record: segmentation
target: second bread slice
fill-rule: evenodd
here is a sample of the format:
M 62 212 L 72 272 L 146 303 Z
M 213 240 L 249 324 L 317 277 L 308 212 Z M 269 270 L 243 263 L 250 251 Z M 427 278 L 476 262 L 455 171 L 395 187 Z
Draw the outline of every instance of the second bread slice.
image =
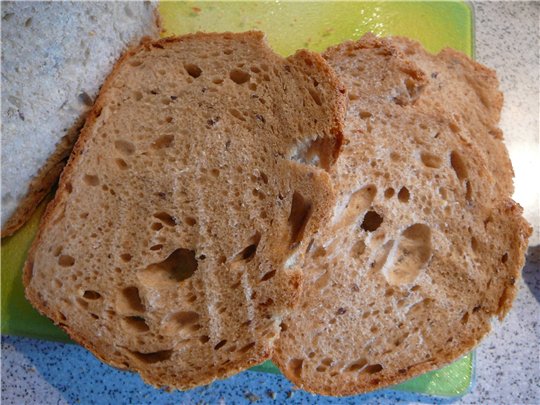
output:
M 430 76 L 396 46 L 396 41 L 367 35 L 359 41 L 341 44 L 326 51 L 324 55 L 348 87 L 350 100 L 345 128 L 346 140 L 340 159 L 331 173 L 339 197 L 333 218 L 313 241 L 304 270 L 306 280 L 297 310 L 284 320 L 274 359 L 285 375 L 301 388 L 324 395 L 351 395 L 393 385 L 424 372 L 441 367 L 471 350 L 489 331 L 492 317 L 505 317 L 514 299 L 530 228 L 522 216 L 522 210 L 496 182 L 512 183 L 511 169 L 493 175 L 483 149 L 478 127 L 460 118 L 460 130 L 456 130 L 456 116 L 426 101 L 432 98 Z M 486 107 L 476 98 L 455 93 L 452 107 L 462 103 L 481 114 Z M 488 88 L 495 84 L 477 77 L 477 85 Z M 505 152 L 504 144 L 496 140 L 498 149 Z M 456 79 L 453 86 L 466 87 Z
M 333 203 L 333 192 L 326 168 L 333 164 L 339 150 L 344 109 L 343 90 L 322 57 L 302 50 L 287 60 L 276 55 L 266 45 L 260 32 L 238 34 L 198 34 L 147 43 L 123 57 L 105 84 L 61 179 L 60 187 L 44 218 L 25 267 L 26 295 L 35 307 L 65 329 L 71 337 L 113 366 L 138 371 L 149 384 L 185 389 L 210 382 L 266 360 L 279 333 L 279 322 L 296 301 L 302 276 L 299 266 L 308 241 L 327 215 Z

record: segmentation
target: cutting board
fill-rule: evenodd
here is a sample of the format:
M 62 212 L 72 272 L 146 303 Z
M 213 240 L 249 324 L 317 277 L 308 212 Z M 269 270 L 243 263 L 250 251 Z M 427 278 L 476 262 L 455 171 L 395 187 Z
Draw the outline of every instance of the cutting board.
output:
M 350 39 L 357 39 L 369 31 L 381 36 L 400 35 L 419 40 L 430 52 L 436 52 L 445 47 L 451 47 L 472 56 L 474 52 L 472 9 L 463 2 L 351 2 L 258 1 L 236 2 L 224 1 L 202 2 L 176 2 L 162 1 L 159 7 L 163 18 L 164 36 L 200 31 L 241 31 L 256 29 L 266 32 L 269 45 L 277 52 L 285 56 L 300 48 L 322 51 L 331 45 Z M 69 342 L 69 338 L 47 319 L 39 315 L 25 299 L 21 279 L 21 269 L 45 207 L 51 196 L 40 206 L 28 223 L 13 236 L 1 240 L 1 333 Z M 459 396 L 467 392 L 472 381 L 475 356 L 471 353 L 443 369 L 431 372 L 398 385 L 393 389 L 446 397 Z M 253 370 L 275 373 L 280 373 L 271 362 L 266 362 Z

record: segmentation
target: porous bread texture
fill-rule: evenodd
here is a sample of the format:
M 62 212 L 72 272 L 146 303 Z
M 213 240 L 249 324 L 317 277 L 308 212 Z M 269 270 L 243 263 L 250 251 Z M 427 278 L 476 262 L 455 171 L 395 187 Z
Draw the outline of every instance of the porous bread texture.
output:
M 2 120 L 1 229 L 2 237 L 12 234 L 26 221 L 57 179 L 101 84 L 121 54 L 128 46 L 137 44 L 144 36 L 157 37 L 159 30 L 155 2 L 2 2 Z
M 496 72 L 478 63 L 461 53 L 450 48 L 446 48 L 435 55 L 428 52 L 416 41 L 402 37 L 393 37 L 393 45 L 403 52 L 407 58 L 416 64 L 426 75 L 429 79 L 416 106 L 429 112 L 439 110 L 448 116 L 452 123 L 452 127 L 464 142 L 472 142 L 477 144 L 489 170 L 494 174 L 501 194 L 511 196 L 513 192 L 513 170 L 508 152 L 503 142 L 503 134 L 498 125 L 503 102 L 503 96 L 498 87 Z M 469 134 L 460 130 L 463 126 L 467 127 Z
M 271 52 L 259 31 L 239 34 L 196 34 L 144 44 L 122 58 L 106 82 L 84 128 L 62 177 L 57 195 L 48 208 L 24 269 L 26 296 L 34 306 L 102 360 L 114 366 L 138 371 L 145 381 L 156 386 L 185 389 L 226 377 L 269 358 L 282 318 L 298 299 L 303 256 L 310 238 L 330 214 L 335 198 L 326 168 L 333 164 L 341 143 L 346 92 L 322 57 L 303 50 L 286 59 Z
M 348 89 L 349 99 L 343 151 L 331 174 L 338 197 L 332 220 L 319 233 L 308 251 L 304 268 L 305 283 L 297 309 L 283 321 L 273 358 L 283 373 L 303 390 L 326 395 L 351 395 L 392 385 L 451 362 L 472 349 L 489 330 L 492 316 L 502 318 L 508 311 L 515 296 L 530 229 L 522 215 L 522 210 L 497 183 L 498 179 L 511 183 L 512 171 L 494 174 L 477 142 L 466 141 L 475 138 L 477 127 L 462 118 L 457 129 L 454 117 L 422 100 L 433 79 L 394 45 L 394 40 L 367 35 L 357 42 L 347 42 L 327 50 L 324 56 Z M 471 110 L 482 110 L 476 101 L 470 105 Z

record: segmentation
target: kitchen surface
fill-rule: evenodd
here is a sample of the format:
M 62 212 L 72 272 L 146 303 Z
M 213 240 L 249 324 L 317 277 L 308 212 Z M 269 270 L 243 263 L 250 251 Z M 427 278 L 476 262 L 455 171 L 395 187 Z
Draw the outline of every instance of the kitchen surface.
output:
M 170 393 L 145 385 L 138 375 L 117 370 L 101 363 L 91 353 L 76 345 L 2 335 L 2 402 L 6 404 L 110 404 L 114 403 L 183 404 L 284 403 L 288 404 L 379 403 L 460 403 L 536 404 L 540 403 L 540 250 L 540 190 L 536 173 L 540 173 L 539 113 L 540 69 L 540 2 L 490 2 L 473 2 L 475 26 L 475 56 L 478 61 L 496 70 L 505 96 L 505 102 L 500 125 L 503 130 L 515 171 L 515 190 L 514 199 L 524 207 L 526 217 L 533 229 L 518 296 L 511 311 L 502 324 L 494 320 L 492 333 L 477 348 L 473 357 L 474 375 L 470 390 L 460 398 L 442 398 L 389 389 L 368 394 L 339 399 L 312 395 L 297 389 L 282 376 L 260 372 L 246 371 L 228 379 L 185 392 Z

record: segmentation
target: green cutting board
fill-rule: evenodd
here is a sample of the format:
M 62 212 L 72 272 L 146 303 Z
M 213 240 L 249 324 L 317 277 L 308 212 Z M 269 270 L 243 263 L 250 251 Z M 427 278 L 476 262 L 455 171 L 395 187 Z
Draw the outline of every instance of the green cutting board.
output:
M 429 51 L 436 52 L 445 47 L 451 47 L 472 56 L 474 51 L 472 10 L 464 2 L 364 2 L 246 1 L 233 2 L 229 1 L 177 2 L 161 1 L 160 11 L 163 18 L 164 36 L 200 31 L 241 31 L 256 29 L 266 32 L 270 47 L 282 55 L 288 55 L 300 48 L 322 51 L 331 45 L 350 39 L 357 39 L 369 31 L 381 36 L 394 35 L 406 36 L 420 41 Z M 42 203 L 30 221 L 13 236 L 1 240 L 1 333 L 69 342 L 69 338 L 47 319 L 39 315 L 25 299 L 21 279 L 21 270 L 47 201 Z M 448 397 L 464 395 L 468 390 L 473 376 L 473 354 L 469 354 L 445 368 L 425 374 L 394 387 L 394 389 Z M 253 369 L 273 373 L 279 373 L 276 367 L 269 361 Z

